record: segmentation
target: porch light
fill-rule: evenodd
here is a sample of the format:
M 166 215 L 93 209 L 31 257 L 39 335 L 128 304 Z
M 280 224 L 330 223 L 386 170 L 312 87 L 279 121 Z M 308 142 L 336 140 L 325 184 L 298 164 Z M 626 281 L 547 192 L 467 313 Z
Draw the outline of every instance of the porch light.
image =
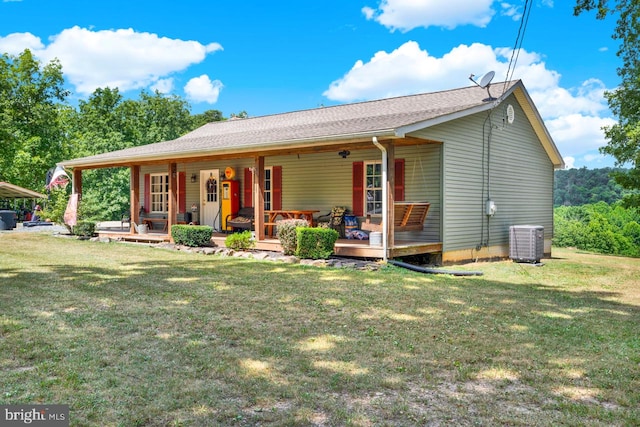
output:
M 191 176 L 190 181 L 191 179 L 191 183 L 193 183 L 197 182 L 197 174 L 193 173 Z
M 350 151 L 346 150 L 343 150 L 338 153 L 338 155 L 339 155 L 344 159 L 348 157 L 350 155 Z

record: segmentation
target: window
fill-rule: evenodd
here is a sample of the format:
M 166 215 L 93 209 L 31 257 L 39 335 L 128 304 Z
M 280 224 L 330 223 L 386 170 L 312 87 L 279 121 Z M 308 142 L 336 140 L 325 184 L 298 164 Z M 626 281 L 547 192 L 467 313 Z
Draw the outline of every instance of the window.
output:
M 158 213 L 163 213 L 168 212 L 169 194 L 169 179 L 168 174 L 150 174 L 150 188 L 151 208 L 151 212 Z
M 213 173 L 211 173 L 205 184 L 206 192 L 206 202 L 217 202 L 218 194 L 218 183 L 217 179 L 213 175 Z M 225 187 L 226 191 L 230 191 L 228 187 Z M 225 194 L 226 198 L 230 198 L 228 194 Z
M 282 209 L 282 166 L 265 167 L 263 192 L 264 204 L 263 208 L 266 210 L 278 210 Z M 243 193 L 243 204 L 248 207 L 253 205 L 253 173 L 251 168 L 245 168 L 244 172 Z
M 382 199 L 382 177 L 381 162 L 365 162 L 364 174 L 364 181 L 366 186 L 365 197 L 365 215 L 381 215 L 383 206 Z
M 272 193 L 273 187 L 272 172 L 272 168 L 265 168 L 264 173 L 265 173 L 264 182 L 264 210 L 272 210 Z

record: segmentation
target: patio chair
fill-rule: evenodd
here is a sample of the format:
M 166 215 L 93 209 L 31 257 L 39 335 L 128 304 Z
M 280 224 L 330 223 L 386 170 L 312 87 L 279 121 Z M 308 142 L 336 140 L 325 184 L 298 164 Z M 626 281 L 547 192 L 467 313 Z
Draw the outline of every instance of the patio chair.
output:
M 227 228 L 226 232 L 228 232 L 229 227 L 231 227 L 231 231 L 242 230 L 254 230 L 254 207 L 244 207 L 240 208 L 238 212 L 234 214 L 227 215 L 225 221 Z
M 339 234 L 341 238 L 345 237 L 344 217 L 347 210 L 345 207 L 336 206 L 332 208 L 331 212 L 325 215 L 320 216 L 316 219 L 319 227 L 325 227 L 335 229 Z

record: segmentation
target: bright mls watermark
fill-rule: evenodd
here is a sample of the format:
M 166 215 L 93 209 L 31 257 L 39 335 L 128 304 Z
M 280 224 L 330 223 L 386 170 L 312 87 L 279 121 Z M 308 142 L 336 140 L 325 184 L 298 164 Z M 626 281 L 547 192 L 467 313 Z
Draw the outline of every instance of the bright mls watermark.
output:
M 0 405 L 0 427 L 5 427 L 22 426 L 27 425 L 41 427 L 69 427 L 69 405 Z

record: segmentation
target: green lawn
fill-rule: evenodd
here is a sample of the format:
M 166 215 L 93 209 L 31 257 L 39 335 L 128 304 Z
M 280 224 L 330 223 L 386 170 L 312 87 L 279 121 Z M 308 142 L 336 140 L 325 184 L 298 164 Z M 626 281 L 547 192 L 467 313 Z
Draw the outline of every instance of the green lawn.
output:
M 323 426 L 506 425 L 510 426 L 591 425 L 640 425 L 640 260 L 599 256 L 558 249 L 542 268 L 508 261 L 456 266 L 485 272 L 480 278 L 425 275 L 391 267 L 374 272 L 324 268 L 194 254 L 120 243 L 104 244 L 30 233 L 0 233 L 0 404 L 70 404 L 71 425 L 104 426 L 318 425 Z

